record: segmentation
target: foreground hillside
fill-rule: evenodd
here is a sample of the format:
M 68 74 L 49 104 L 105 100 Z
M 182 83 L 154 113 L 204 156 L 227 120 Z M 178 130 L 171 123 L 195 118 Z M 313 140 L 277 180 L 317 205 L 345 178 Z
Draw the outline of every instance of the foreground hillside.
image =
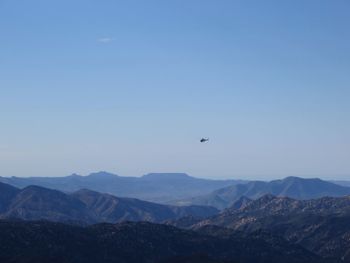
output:
M 0 182 L 9 184 L 19 188 L 23 188 L 32 185 L 36 185 L 65 192 L 73 192 L 82 189 L 89 189 L 103 193 L 107 193 L 118 196 L 136 198 L 153 202 L 165 203 L 176 199 L 187 198 L 205 194 L 220 188 L 244 182 L 241 180 L 211 180 L 192 177 L 186 174 L 178 173 L 154 173 L 145 175 L 141 177 L 124 177 L 105 172 L 93 173 L 87 176 L 74 175 L 63 177 L 31 177 L 27 178 L 17 177 L 0 177 Z
M 256 199 L 263 196 L 263 195 L 270 194 L 277 196 L 284 196 L 299 199 L 310 199 L 328 196 L 337 197 L 348 195 L 350 195 L 350 187 L 342 186 L 318 179 L 306 179 L 295 177 L 288 177 L 282 180 L 276 180 L 268 182 L 258 181 L 252 181 L 248 183 L 235 185 L 216 190 L 209 194 L 182 200 L 173 203 L 179 205 L 204 205 L 213 206 L 219 209 L 223 209 L 229 207 L 243 196 L 253 199 Z
M 101 222 L 108 222 L 113 223 L 125 221 L 138 221 L 161 222 L 165 220 L 180 218 L 185 216 L 206 217 L 216 214 L 218 211 L 214 208 L 210 207 L 194 206 L 180 207 L 157 204 L 130 198 L 120 198 L 107 194 L 103 194 L 88 190 L 81 190 L 71 194 L 66 194 L 62 192 L 37 186 L 30 186 L 20 189 L 14 187 L 6 184 L 0 183 L 0 219 L 13 218 L 27 220 L 46 220 L 60 222 L 73 222 L 81 224 L 91 224 Z
M 350 262 L 350 196 L 338 198 L 326 197 L 318 199 L 308 200 L 298 200 L 285 197 L 277 197 L 270 195 L 266 195 L 259 199 L 255 200 L 251 200 L 247 199 L 243 202 L 240 200 L 230 208 L 217 215 L 202 221 L 181 219 L 175 222 L 168 222 L 180 227 L 193 228 L 201 228 L 204 226 L 214 226 L 227 227 L 243 233 L 250 234 L 259 231 L 266 231 L 274 235 L 279 236 L 292 243 L 300 245 L 318 255 L 331 260 L 341 260 L 344 262 Z
M 12 222 L 2 221 L 0 225 L 0 262 L 35 263 L 39 262 L 64 263 L 110 263 L 114 262 L 123 263 L 139 263 L 202 262 L 211 262 L 215 263 L 226 262 L 254 263 L 258 262 L 265 263 L 275 262 L 294 263 L 318 263 L 323 262 L 321 258 L 297 245 L 293 245 L 282 239 L 263 232 L 258 232 L 247 235 L 236 233 L 222 229 L 221 236 L 211 234 L 211 229 L 202 228 L 196 231 L 182 230 L 170 226 L 147 223 L 100 224 L 84 228 L 56 223 L 44 222 Z

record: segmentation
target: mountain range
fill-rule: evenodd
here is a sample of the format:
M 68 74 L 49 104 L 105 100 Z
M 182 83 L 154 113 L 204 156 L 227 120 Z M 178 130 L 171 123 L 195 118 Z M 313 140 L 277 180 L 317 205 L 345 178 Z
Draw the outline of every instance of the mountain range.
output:
M 186 216 L 205 217 L 216 214 L 218 212 L 214 207 L 198 206 L 187 206 L 181 207 L 158 204 L 131 198 L 121 198 L 85 189 L 80 190 L 71 194 L 67 194 L 59 191 L 45 188 L 38 186 L 30 186 L 20 189 L 14 187 L 0 182 L 0 218 L 7 219 L 11 218 L 27 220 L 46 220 L 60 222 L 75 222 L 81 224 L 91 224 L 101 222 L 108 222 L 113 223 L 125 221 L 138 221 L 161 222 L 165 220 L 180 218 Z
M 289 178 L 267 182 L 254 181 L 222 188 L 196 198 L 191 198 L 189 204 L 195 204 L 194 200 L 206 200 L 203 204 L 215 204 L 221 211 L 213 207 L 197 205 L 177 206 L 154 203 L 133 198 L 120 197 L 87 189 L 65 192 L 34 185 L 19 188 L 0 182 L 0 262 L 106 262 L 150 262 L 168 263 L 177 262 L 237 263 L 270 262 L 323 262 L 327 263 L 350 262 L 350 201 L 349 188 L 318 179 Z M 166 181 L 176 181 L 184 176 L 175 174 L 162 178 Z
M 224 187 L 247 182 L 242 180 L 212 180 L 195 178 L 183 173 L 153 173 L 145 175 L 141 177 L 124 177 L 105 172 L 93 173 L 87 176 L 82 176 L 74 174 L 69 176 L 63 177 L 0 177 L 0 182 L 9 184 L 19 188 L 23 188 L 31 185 L 35 185 L 58 190 L 65 192 L 74 192 L 84 188 L 103 193 L 107 193 L 121 197 L 129 197 L 136 198 L 153 202 L 164 203 L 178 199 L 187 198 L 207 194 L 217 189 Z
M 173 204 L 180 205 L 203 205 L 212 206 L 221 209 L 228 208 L 243 196 L 247 197 L 251 199 L 256 199 L 267 194 L 271 194 L 277 196 L 284 196 L 299 199 L 312 199 L 326 196 L 337 197 L 348 195 L 350 195 L 350 187 L 342 186 L 316 178 L 312 179 L 305 179 L 297 177 L 288 177 L 282 180 L 274 180 L 269 182 L 259 181 L 252 181 L 245 184 L 239 184 L 233 185 L 216 190 L 209 194 L 175 201 Z

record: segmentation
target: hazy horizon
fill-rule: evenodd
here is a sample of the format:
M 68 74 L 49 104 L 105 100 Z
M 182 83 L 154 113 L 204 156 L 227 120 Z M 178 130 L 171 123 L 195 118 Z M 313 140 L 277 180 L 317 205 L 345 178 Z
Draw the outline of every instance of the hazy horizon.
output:
M 140 176 L 151 171 L 184 171 L 192 176 L 205 178 L 274 179 L 288 176 L 313 177 L 328 179 L 350 179 L 350 33 L 350 2 L 338 1 L 297 0 L 293 1 L 218 1 L 200 0 L 172 1 L 122 1 L 64 0 L 56 1 L 34 0 L 30 1 L 4 0 L 0 3 L 0 124 L 0 176 L 65 176 L 72 173 L 87 174 L 93 171 L 105 170 L 125 176 Z M 209 143 L 199 143 L 201 137 L 210 137 Z
M 192 177 L 202 179 L 226 180 L 246 180 L 250 181 L 259 180 L 263 181 L 280 180 L 284 179 L 288 177 L 296 177 L 308 179 L 314 178 L 318 178 L 324 180 L 346 181 L 350 181 L 350 176 L 346 175 L 330 175 L 326 176 L 308 175 L 288 175 L 284 176 L 272 175 L 256 175 L 242 176 L 236 175 L 227 177 L 219 176 L 220 175 L 205 177 L 206 176 L 195 175 L 184 172 L 149 172 L 137 175 L 126 175 L 120 174 L 116 172 L 106 171 L 94 171 L 82 174 L 80 173 L 72 173 L 64 175 L 53 175 L 25 176 L 26 175 L 18 176 L 12 176 L 15 177 L 27 178 L 32 177 L 64 177 L 73 175 L 84 176 L 88 176 L 92 174 L 107 173 L 123 177 L 137 177 L 139 178 L 146 175 L 151 174 L 185 174 Z M 13 177 L 11 176 L 6 176 L 0 175 L 0 177 Z

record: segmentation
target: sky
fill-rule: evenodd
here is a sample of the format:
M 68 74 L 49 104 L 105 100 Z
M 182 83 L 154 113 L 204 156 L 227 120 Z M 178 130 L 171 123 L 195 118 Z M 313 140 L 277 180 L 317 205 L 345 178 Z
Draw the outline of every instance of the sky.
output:
M 345 0 L 254 0 L 127 0 L 0 0 L 0 176 L 64 176 L 73 173 L 85 174 L 102 170 L 126 176 L 139 176 L 151 172 L 185 172 L 197 177 L 214 178 L 268 179 L 282 178 L 288 176 L 319 177 L 329 179 L 350 179 L 350 2 Z M 198 142 L 203 137 L 210 137 L 210 142 L 203 144 Z

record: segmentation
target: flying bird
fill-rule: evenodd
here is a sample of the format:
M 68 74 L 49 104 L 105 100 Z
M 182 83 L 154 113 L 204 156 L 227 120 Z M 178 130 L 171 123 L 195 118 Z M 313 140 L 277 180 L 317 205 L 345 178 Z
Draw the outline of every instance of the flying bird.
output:
M 209 138 L 203 138 L 199 141 L 202 143 L 208 142 L 209 140 Z

